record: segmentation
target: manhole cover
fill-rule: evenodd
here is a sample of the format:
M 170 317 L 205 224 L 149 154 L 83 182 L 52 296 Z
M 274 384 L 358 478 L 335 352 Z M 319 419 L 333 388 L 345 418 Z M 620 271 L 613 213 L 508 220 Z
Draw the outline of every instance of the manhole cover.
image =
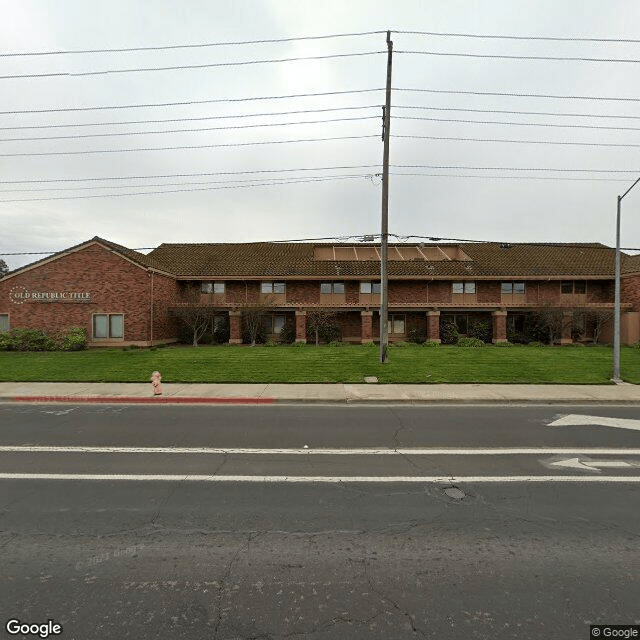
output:
M 461 490 L 455 487 L 449 487 L 444 490 L 445 494 L 450 497 L 457 500 L 462 500 L 466 494 Z

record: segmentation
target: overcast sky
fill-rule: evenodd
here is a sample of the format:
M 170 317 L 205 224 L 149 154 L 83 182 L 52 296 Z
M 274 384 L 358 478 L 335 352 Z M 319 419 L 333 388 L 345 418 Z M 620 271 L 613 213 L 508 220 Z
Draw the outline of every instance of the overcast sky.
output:
M 82 53 L 0 57 L 0 253 L 60 250 L 98 235 L 133 248 L 154 246 L 162 242 L 235 242 L 376 234 L 380 232 L 381 109 L 386 75 L 385 33 L 347 37 L 129 52 Z M 584 0 L 528 2 L 427 0 L 359 1 L 211 0 L 112 0 L 100 3 L 74 0 L 3 2 L 0 36 L 3 54 L 221 43 L 394 30 L 389 229 L 394 234 L 505 241 L 615 243 L 615 201 L 640 175 L 640 62 L 555 61 L 432 55 L 438 53 L 640 60 L 640 43 L 490 39 L 397 33 L 407 31 L 469 34 L 623 39 L 640 39 L 640 3 L 635 0 Z M 640 247 L 640 185 L 623 200 L 622 246 Z M 89 75 L 42 75 L 142 68 L 186 66 L 355 53 L 367 55 L 241 65 Z M 4 256 L 11 269 L 43 256 Z M 199 104 L 82 110 L 76 109 L 179 102 Z M 57 136 L 95 136 L 65 139 L 17 141 L 7 139 Z M 495 121 L 520 124 L 468 123 L 406 118 Z M 407 138 L 401 136 L 480 139 L 484 141 Z M 219 117 L 310 111 L 306 113 L 225 118 Z M 344 93 L 275 99 L 278 95 Z M 315 138 L 346 138 L 337 140 L 274 143 Z M 526 97 L 491 95 L 486 93 L 530 94 Z M 489 142 L 488 138 L 530 142 Z M 289 184 L 264 184 L 277 178 Z M 545 144 L 541 141 L 588 144 Z M 574 96 L 548 98 L 530 95 Z

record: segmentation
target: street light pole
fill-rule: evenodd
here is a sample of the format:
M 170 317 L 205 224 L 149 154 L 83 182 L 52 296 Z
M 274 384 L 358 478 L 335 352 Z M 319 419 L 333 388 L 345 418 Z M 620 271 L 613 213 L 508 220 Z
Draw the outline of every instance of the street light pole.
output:
M 621 206 L 622 199 L 640 182 L 639 177 L 624 194 L 617 196 L 616 238 L 615 263 L 615 280 L 614 303 L 614 325 L 613 348 L 613 382 L 617 383 L 621 382 L 620 373 L 620 335 L 621 313 L 620 289 L 621 269 L 620 236 Z

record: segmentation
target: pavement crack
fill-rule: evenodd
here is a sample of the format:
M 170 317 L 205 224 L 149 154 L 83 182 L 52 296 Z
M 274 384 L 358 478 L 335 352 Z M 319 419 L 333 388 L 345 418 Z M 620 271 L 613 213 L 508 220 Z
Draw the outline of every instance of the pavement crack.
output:
M 185 481 L 183 480 L 179 483 L 172 483 L 169 490 L 167 494 L 158 507 L 150 522 L 151 526 L 156 526 L 156 522 L 160 514 L 160 512 L 166 505 L 170 499 L 174 494 L 179 486 Z
M 227 453 L 223 454 L 223 460 L 213 472 L 211 475 L 215 476 L 218 475 L 223 466 L 228 462 L 229 455 L 230 454 Z

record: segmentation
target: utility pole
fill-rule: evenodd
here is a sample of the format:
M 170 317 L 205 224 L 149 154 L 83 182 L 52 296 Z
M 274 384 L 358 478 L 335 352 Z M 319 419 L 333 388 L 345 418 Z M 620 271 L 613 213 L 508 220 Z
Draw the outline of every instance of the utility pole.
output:
M 621 309 L 620 290 L 621 268 L 620 228 L 621 214 L 621 201 L 640 181 L 639 177 L 624 194 L 617 197 L 616 238 L 615 263 L 614 313 L 613 357 L 613 382 L 617 383 L 621 383 L 620 372 L 620 339 Z
M 382 210 L 381 233 L 381 296 L 380 319 L 380 362 L 385 364 L 388 360 L 388 248 L 388 210 L 389 188 L 389 149 L 390 127 L 391 98 L 392 57 L 393 45 L 391 38 L 391 32 L 387 31 L 388 56 L 387 61 L 386 98 L 383 114 L 383 162 L 382 185 Z

